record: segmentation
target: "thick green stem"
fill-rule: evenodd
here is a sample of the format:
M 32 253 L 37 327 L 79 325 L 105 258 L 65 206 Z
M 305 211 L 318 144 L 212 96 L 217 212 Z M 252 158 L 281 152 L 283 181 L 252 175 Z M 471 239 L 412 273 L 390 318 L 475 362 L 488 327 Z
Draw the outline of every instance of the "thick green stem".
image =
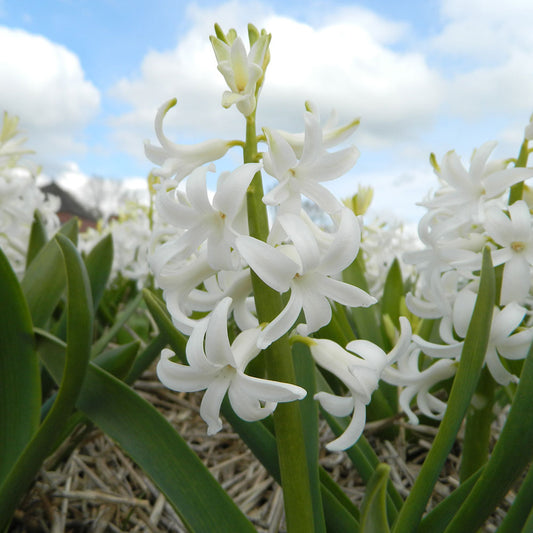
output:
M 284 500 L 287 528 L 288 533 L 310 533 L 315 531 L 308 469 L 300 408 L 297 402 L 279 404 L 273 414 Z M 270 379 L 295 384 L 295 375 L 292 357 L 287 334 L 267 348 L 264 354 L 267 374 Z M 266 241 L 269 231 L 266 207 L 262 202 L 263 192 L 261 173 L 257 172 L 253 179 L 247 193 L 247 205 L 250 236 Z M 281 295 L 268 286 L 252 271 L 252 281 L 257 314 L 260 323 L 270 322 L 283 310 Z M 246 144 L 244 150 L 244 163 L 257 161 L 257 141 L 254 113 L 246 119 Z
M 494 380 L 485 367 L 482 372 L 478 384 L 476 392 L 473 398 L 473 403 L 467 416 L 465 426 L 465 432 L 460 469 L 460 481 L 462 483 L 487 462 L 489 455 L 489 448 L 491 432 L 491 426 L 493 419 L 494 394 L 495 384 Z

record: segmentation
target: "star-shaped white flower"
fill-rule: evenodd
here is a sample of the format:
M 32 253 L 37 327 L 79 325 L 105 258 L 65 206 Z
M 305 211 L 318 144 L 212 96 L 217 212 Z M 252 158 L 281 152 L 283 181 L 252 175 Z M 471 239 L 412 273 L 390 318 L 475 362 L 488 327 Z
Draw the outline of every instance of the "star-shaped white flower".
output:
M 334 195 L 324 186 L 320 182 L 333 180 L 341 176 L 353 167 L 359 156 L 359 151 L 354 145 L 334 152 L 328 152 L 325 148 L 324 136 L 319 117 L 314 112 L 306 111 L 304 115 L 305 125 L 305 133 L 303 146 L 292 146 L 285 134 L 276 130 L 264 129 L 269 149 L 263 156 L 264 170 L 279 182 L 262 200 L 268 205 L 281 206 L 283 212 L 299 213 L 301 208 L 301 195 L 305 196 L 314 202 L 322 209 L 328 213 L 335 213 L 341 209 L 342 205 Z
M 259 347 L 265 348 L 292 328 L 302 310 L 305 317 L 305 324 L 298 325 L 298 332 L 304 336 L 319 329 L 330 321 L 332 313 L 329 299 L 351 307 L 367 307 L 377 301 L 361 289 L 333 278 L 353 262 L 359 248 L 360 230 L 358 220 L 349 209 L 343 208 L 338 228 L 326 250 L 321 250 L 313 232 L 305 221 L 297 215 L 287 214 L 278 217 L 279 223 L 293 243 L 276 247 L 245 235 L 236 239 L 236 246 L 244 259 L 255 273 L 269 286 L 281 293 L 290 291 L 290 297 L 282 312 L 271 322 L 265 328 L 259 337 Z
M 500 361 L 500 356 L 513 360 L 525 359 L 533 339 L 533 328 L 518 329 L 526 316 L 527 310 L 515 302 L 511 302 L 501 309 L 495 306 L 485 359 L 485 363 L 494 380 L 501 385 L 505 386 L 512 382 L 518 382 L 518 377 L 509 372 Z M 459 359 L 461 354 L 464 342 L 455 340 L 454 333 L 464 339 L 467 333 L 476 300 L 476 295 L 472 290 L 464 289 L 458 295 L 453 307 L 453 313 L 450 319 L 444 321 L 439 330 L 441 337 L 447 344 L 435 344 L 414 335 L 413 340 L 425 354 L 431 357 Z
M 525 201 L 521 200 L 509 206 L 509 218 L 500 210 L 495 208 L 488 210 L 485 225 L 487 234 L 502 248 L 492 251 L 492 259 L 495 266 L 504 264 L 500 301 L 504 305 L 513 301 L 522 302 L 529 294 L 531 279 L 531 267 L 533 263 L 533 232 L 529 207 Z
M 331 451 L 340 451 L 351 447 L 359 438 L 363 431 L 366 418 L 366 406 L 370 402 L 372 394 L 378 387 L 380 380 L 385 369 L 395 362 L 407 349 L 410 343 L 411 335 L 411 329 L 409 321 L 404 317 L 400 317 L 401 332 L 400 337 L 395 347 L 387 355 L 381 348 L 367 340 L 356 340 L 348 343 L 345 349 L 329 339 L 307 339 L 310 351 L 316 363 L 333 374 L 343 382 L 350 392 L 350 396 L 343 397 L 324 392 L 319 392 L 313 397 L 320 402 L 323 409 L 334 416 L 341 417 L 352 414 L 352 420 L 342 434 L 335 440 L 327 444 L 326 448 Z
M 231 407 L 239 417 L 247 421 L 256 421 L 264 418 L 273 412 L 279 402 L 288 402 L 301 399 L 306 396 L 306 391 L 295 385 L 248 376 L 244 372 L 248 364 L 260 351 L 257 347 L 257 338 L 261 328 L 248 329 L 240 333 L 230 346 L 227 330 L 227 314 L 232 299 L 226 297 L 216 308 L 209 318 L 199 323 L 190 336 L 186 348 L 186 354 L 189 366 L 170 361 L 174 354 L 171 350 L 164 349 L 157 367 L 157 375 L 164 385 L 173 390 L 187 392 L 206 390 L 200 406 L 200 415 L 208 425 L 208 434 L 213 435 L 222 429 L 222 424 L 219 414 L 222 402 L 227 392 Z
M 156 197 L 156 205 L 160 216 L 168 223 L 185 231 L 167 244 L 167 248 L 172 247 L 176 258 L 185 259 L 200 247 L 207 240 L 207 252 L 209 264 L 215 269 L 236 269 L 239 265 L 240 261 L 234 250 L 234 242 L 237 235 L 247 231 L 247 223 L 245 215 L 245 197 L 247 188 L 256 172 L 262 167 L 259 163 L 248 163 L 240 166 L 231 172 L 222 172 L 217 181 L 217 189 L 212 202 L 209 199 L 206 182 L 206 174 L 208 170 L 214 170 L 214 166 L 201 167 L 193 171 L 186 183 L 186 194 L 176 190 L 168 191 L 161 187 Z

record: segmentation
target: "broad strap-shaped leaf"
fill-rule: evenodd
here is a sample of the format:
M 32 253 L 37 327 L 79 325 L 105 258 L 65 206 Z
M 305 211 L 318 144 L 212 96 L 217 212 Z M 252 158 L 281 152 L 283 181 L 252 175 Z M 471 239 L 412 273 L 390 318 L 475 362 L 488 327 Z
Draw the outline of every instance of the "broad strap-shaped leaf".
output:
M 531 524 L 528 530 L 524 527 L 530 515 L 533 521 L 533 468 L 530 467 L 528 472 L 516 496 L 510 509 L 506 515 L 498 530 L 498 533 L 513 533 L 517 531 L 531 531 Z
M 365 308 L 351 308 L 352 317 L 356 330 L 357 338 L 369 340 L 384 349 L 384 343 L 377 315 L 377 306 L 373 305 Z M 368 284 L 365 277 L 364 270 L 364 263 L 361 250 L 358 255 L 351 265 L 342 272 L 342 277 L 344 282 L 357 286 L 367 292 L 369 291 Z
M 40 250 L 27 269 L 21 283 L 22 289 L 28 303 L 34 327 L 44 327 L 60 299 L 65 287 L 66 280 L 63 265 L 64 261 L 56 240 L 52 239 Z M 60 228 L 58 235 L 64 235 L 75 243 L 77 239 L 78 230 L 77 219 L 72 219 Z
M 88 278 L 82 259 L 73 244 L 64 235 L 57 235 L 56 243 L 61 251 L 66 271 L 67 283 L 67 342 L 66 357 L 61 368 L 62 377 L 56 399 L 45 419 L 23 451 L 0 488 L 0 532 L 7 526 L 19 500 L 27 490 L 38 471 L 42 463 L 55 447 L 57 437 L 66 425 L 82 386 L 89 360 L 92 332 L 92 305 Z
M 463 483 L 458 486 L 446 499 L 441 502 L 426 515 L 421 522 L 419 527 L 416 533 L 442 533 L 445 529 L 463 503 L 481 474 L 484 467 L 473 474 Z
M 361 516 L 360 529 L 361 533 L 388 533 L 390 530 L 387 518 L 386 500 L 387 492 L 387 486 L 389 477 L 390 467 L 382 462 L 375 470 L 366 488 L 365 495 L 361 507 Z
M 27 254 L 26 255 L 26 270 L 41 249 L 42 249 L 48 240 L 46 229 L 43 222 L 42 216 L 37 209 L 34 213 L 34 217 L 31 228 Z
M 91 290 L 95 312 L 97 309 L 110 277 L 113 260 L 113 242 L 112 235 L 108 234 L 96 244 L 86 257 L 85 262 L 91 286 Z
M 113 324 L 94 344 L 91 351 L 91 359 L 92 359 L 99 355 L 116 336 L 137 309 L 142 299 L 142 293 L 140 293 L 135 296 L 117 316 L 115 321 Z
M 0 485 L 35 432 L 39 424 L 41 396 L 39 361 L 34 349 L 33 331 L 30 313 L 20 285 L 15 274 L 2 250 L 0 248 Z
M 466 500 L 453 519 L 446 530 L 449 533 L 456 531 L 476 531 L 489 516 L 533 459 L 533 345 L 523 366 L 518 386 L 512 405 L 502 432 L 482 473 Z
M 76 406 L 95 424 L 118 444 L 150 477 L 177 511 L 191 532 L 227 531 L 252 532 L 254 528 L 212 476 L 193 451 L 158 411 L 126 385 L 95 365 L 90 363 L 84 384 Z M 62 362 L 58 352 L 50 351 L 42 356 L 47 368 L 55 380 L 60 378 Z
M 403 296 L 404 298 L 404 285 L 400 266 L 398 260 L 394 259 L 388 271 L 384 287 L 383 294 L 381 301 L 381 311 L 382 315 L 388 315 L 395 327 L 399 330 L 400 326 L 399 318 L 400 314 L 400 303 Z
M 471 320 L 466 335 L 457 372 L 455 376 L 444 416 L 435 439 L 412 489 L 401 510 L 393 529 L 394 533 L 407 533 L 416 531 L 427 503 L 432 493 L 440 472 L 453 445 L 476 388 L 485 358 L 490 332 L 495 299 L 495 289 L 494 270 L 488 248 L 484 248 L 479 291 Z

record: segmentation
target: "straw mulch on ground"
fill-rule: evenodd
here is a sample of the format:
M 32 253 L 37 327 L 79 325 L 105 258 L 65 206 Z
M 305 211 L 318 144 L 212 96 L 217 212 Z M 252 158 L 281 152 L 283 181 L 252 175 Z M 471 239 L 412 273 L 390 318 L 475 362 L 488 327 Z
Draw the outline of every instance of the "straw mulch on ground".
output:
M 52 457 L 47 460 L 33 486 L 18 509 L 10 531 L 15 532 L 95 532 L 182 532 L 186 531 L 176 513 L 153 484 L 143 473 L 111 440 L 95 428 L 77 435 L 81 440 L 72 451 L 68 442 Z M 157 380 L 153 372 L 148 372 L 134 385 L 140 394 L 157 407 L 194 449 L 223 487 L 261 533 L 284 532 L 283 503 L 281 490 L 227 424 L 215 437 L 207 437 L 205 424 L 199 417 L 200 394 L 178 394 L 164 388 Z M 379 440 L 373 435 L 376 427 L 368 426 L 366 434 L 382 461 L 391 466 L 391 478 L 402 496 L 406 496 L 426 455 L 435 431 L 434 427 L 424 426 L 411 427 L 399 419 L 393 422 L 400 426 L 399 436 L 394 444 Z M 343 488 L 353 502 L 360 502 L 364 493 L 364 487 L 357 473 L 344 453 L 327 453 L 322 445 L 321 464 Z M 450 493 L 458 484 L 458 460 L 452 451 L 436 488 L 431 506 Z M 495 531 L 504 511 L 498 511 L 484 531 Z M 323 444 L 333 438 L 325 423 L 322 429 Z M 414 431 L 416 436 L 407 443 L 405 437 L 406 430 Z M 510 493 L 504 506 L 508 506 L 513 499 Z

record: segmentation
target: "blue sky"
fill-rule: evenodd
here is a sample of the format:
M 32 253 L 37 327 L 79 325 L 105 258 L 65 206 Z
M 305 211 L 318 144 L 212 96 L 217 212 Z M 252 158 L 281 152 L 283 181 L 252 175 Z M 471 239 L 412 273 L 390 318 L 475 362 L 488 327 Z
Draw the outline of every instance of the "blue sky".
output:
M 361 126 L 352 139 L 361 151 L 361 157 L 351 174 L 331 186 L 340 196 L 354 193 L 358 183 L 375 186 L 375 210 L 412 220 L 423 212 L 413 206 L 437 183 L 427 160 L 431 150 L 439 156 L 455 148 L 466 163 L 473 149 L 488 140 L 499 140 L 496 157 L 514 157 L 533 107 L 533 3 L 528 0 L 509 0 L 504 7 L 494 0 L 360 1 L 262 1 L 82 0 L 0 0 L 0 45 L 4 51 L 0 69 L 0 105 L 18 116 L 44 172 L 74 186 L 77 180 L 93 175 L 116 179 L 145 177 L 152 165 L 143 156 L 143 139 L 153 139 L 153 118 L 158 105 L 176 95 L 179 105 L 167 116 L 168 135 L 177 142 L 195 142 L 211 137 L 242 136 L 242 119 L 235 109 L 223 110 L 219 104 L 224 86 L 207 39 L 215 21 L 242 31 L 249 20 L 272 33 L 272 59 L 259 105 L 258 117 L 265 125 L 300 132 L 305 99 L 317 102 L 325 119 L 333 107 L 342 121 L 361 115 Z

